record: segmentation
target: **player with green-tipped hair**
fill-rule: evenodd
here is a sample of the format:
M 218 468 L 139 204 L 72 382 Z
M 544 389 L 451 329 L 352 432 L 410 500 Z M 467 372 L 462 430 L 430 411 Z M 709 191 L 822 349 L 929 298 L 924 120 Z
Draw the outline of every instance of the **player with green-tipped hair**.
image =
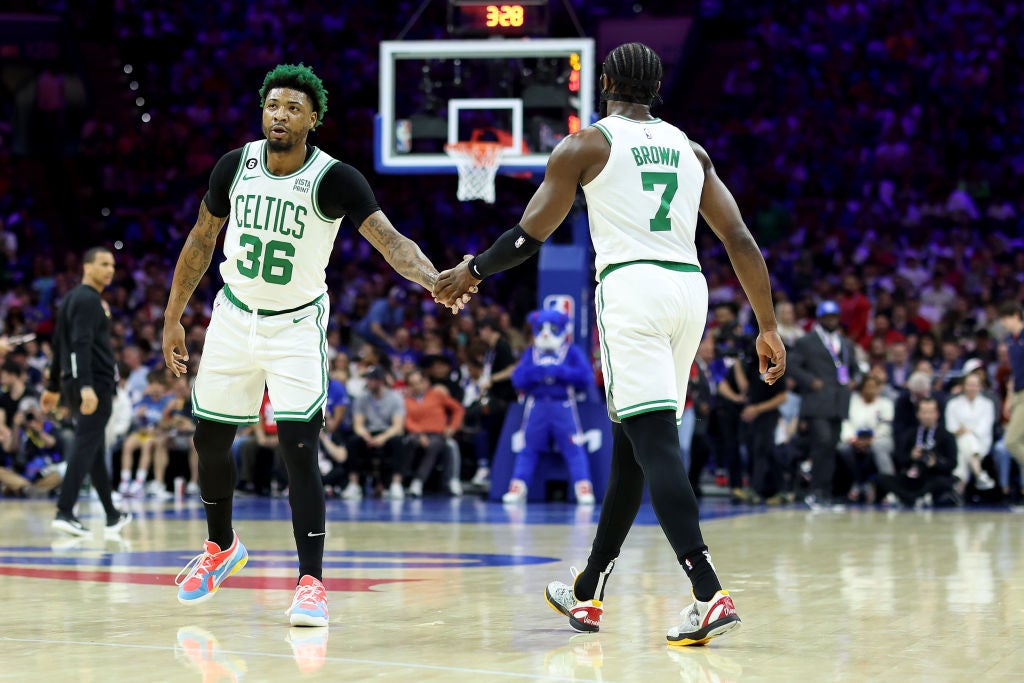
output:
M 397 232 L 380 208 L 362 173 L 308 143 L 309 132 L 321 124 L 327 109 L 327 94 L 322 82 L 306 65 L 278 65 L 266 75 L 260 91 L 263 137 L 225 154 L 215 166 L 196 221 L 179 256 L 166 309 L 163 344 L 165 362 L 176 377 L 188 371 L 189 352 L 180 319 L 189 299 L 210 265 L 220 232 L 227 223 L 220 274 L 225 286 L 217 295 L 192 394 L 192 412 L 198 422 L 193 441 L 199 456 L 199 486 L 209 528 L 203 551 L 179 574 L 179 601 L 188 605 L 209 599 L 227 577 L 243 568 L 248 554 L 232 528 L 232 504 L 237 472 L 230 450 L 238 426 L 268 420 L 263 390 L 266 386 L 288 475 L 290 503 L 299 564 L 297 587 L 289 613 L 292 626 L 327 626 L 329 619 L 322 569 L 326 530 L 324 493 L 317 461 L 328 383 L 326 328 L 330 309 L 325 272 L 342 219 L 346 215 L 399 274 L 431 291 L 439 274 L 417 245 Z M 462 308 L 466 298 L 451 307 Z

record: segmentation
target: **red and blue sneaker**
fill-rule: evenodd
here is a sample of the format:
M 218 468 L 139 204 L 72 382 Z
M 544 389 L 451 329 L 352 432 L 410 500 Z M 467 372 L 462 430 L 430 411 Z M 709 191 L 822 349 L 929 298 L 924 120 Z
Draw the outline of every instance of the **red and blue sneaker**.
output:
M 174 582 L 179 586 L 178 601 L 184 604 L 193 604 L 202 602 L 210 598 L 227 578 L 240 570 L 245 566 L 248 556 L 246 549 L 239 541 L 237 534 L 234 534 L 232 545 L 223 552 L 216 543 L 208 540 L 204 542 L 204 551 L 192 559 L 181 571 Z
M 320 627 L 328 626 L 329 618 L 326 590 L 322 582 L 309 575 L 304 575 L 296 588 L 292 605 L 286 612 L 290 617 L 290 625 L 295 626 Z

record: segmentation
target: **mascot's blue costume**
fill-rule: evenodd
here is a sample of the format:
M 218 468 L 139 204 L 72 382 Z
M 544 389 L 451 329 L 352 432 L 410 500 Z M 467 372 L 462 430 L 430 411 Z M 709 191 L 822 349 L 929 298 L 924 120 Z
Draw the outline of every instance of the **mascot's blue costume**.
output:
M 576 392 L 588 391 L 594 384 L 593 371 L 584 353 L 569 340 L 569 317 L 560 311 L 544 310 L 531 313 L 528 318 L 533 330 L 533 343 L 525 351 L 511 378 L 512 384 L 525 398 L 523 425 L 524 446 L 517 455 L 512 479 L 508 491 L 502 498 L 505 503 L 526 502 L 527 485 L 536 467 L 539 455 L 554 441 L 567 463 L 574 485 L 578 505 L 593 505 L 594 499 L 588 456 L 581 443 L 582 429 L 576 407 Z

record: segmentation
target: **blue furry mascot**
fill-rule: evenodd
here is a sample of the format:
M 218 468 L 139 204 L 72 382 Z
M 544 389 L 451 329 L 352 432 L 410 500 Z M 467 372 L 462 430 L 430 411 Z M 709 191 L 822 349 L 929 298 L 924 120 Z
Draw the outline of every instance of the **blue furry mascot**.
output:
M 527 496 L 527 483 L 532 477 L 540 453 L 547 450 L 553 440 L 566 461 L 574 483 L 577 505 L 593 505 L 595 501 L 587 453 L 581 444 L 582 429 L 576 407 L 576 393 L 588 390 L 595 383 L 592 369 L 584 353 L 569 340 L 570 317 L 558 310 L 543 310 L 531 313 L 528 318 L 533 330 L 533 343 L 525 351 L 511 377 L 512 384 L 526 399 L 522 429 L 525 445 L 518 454 L 508 492 L 503 497 L 503 503 L 525 503 Z

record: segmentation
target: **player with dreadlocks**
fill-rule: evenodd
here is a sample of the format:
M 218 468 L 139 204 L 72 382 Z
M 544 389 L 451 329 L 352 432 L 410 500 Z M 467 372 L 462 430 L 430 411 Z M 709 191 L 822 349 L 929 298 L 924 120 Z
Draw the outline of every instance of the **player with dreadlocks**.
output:
M 657 54 L 644 44 L 632 43 L 617 47 L 606 57 L 601 78 L 602 120 L 564 139 L 551 154 L 543 181 L 527 207 L 520 223 L 499 237 L 490 248 L 441 274 L 433 294 L 440 303 L 452 303 L 489 275 L 513 267 L 529 258 L 567 216 L 580 184 L 587 199 L 591 237 L 595 247 L 597 280 L 596 300 L 608 410 L 614 424 L 611 472 L 587 568 L 577 574 L 574 586 L 554 581 L 546 589 L 547 603 L 567 617 L 574 630 L 599 631 L 606 582 L 640 506 L 646 480 L 657 517 L 692 586 L 694 602 L 682 612 L 683 622 L 667 632 L 671 645 L 699 645 L 740 625 L 732 598 L 722 588 L 700 530 L 698 504 L 682 464 L 676 426 L 683 409 L 689 372 L 707 320 L 708 290 L 700 269 L 695 239 L 698 211 L 721 239 L 753 309 L 760 329 L 756 346 L 764 381 L 772 385 L 784 375 L 786 352 L 776 328 L 769 277 L 763 256 L 743 221 L 733 196 L 716 174 L 707 152 L 674 126 L 652 115 L 651 106 L 657 102 L 663 68 Z
M 216 163 L 196 221 L 179 255 L 165 312 L 163 347 L 165 362 L 176 377 L 186 372 L 189 358 L 181 318 L 192 295 L 210 265 L 219 234 L 230 214 L 219 272 L 225 284 L 216 297 L 192 394 L 192 411 L 197 423 L 193 441 L 199 456 L 199 485 L 209 533 L 202 552 L 178 575 L 179 601 L 188 605 L 209 599 L 227 577 L 244 567 L 248 555 L 232 526 L 232 503 L 237 470 L 230 450 L 238 426 L 257 422 L 266 386 L 288 475 L 293 530 L 299 562 L 298 583 L 289 613 L 294 626 L 328 626 L 329 614 L 322 573 L 326 529 L 324 494 L 317 459 L 328 381 L 326 330 L 330 308 L 325 273 L 342 217 L 346 216 L 399 274 L 431 291 L 439 274 L 415 243 L 398 233 L 380 208 L 363 174 L 307 143 L 309 132 L 321 124 L 327 111 L 327 94 L 321 81 L 308 66 L 278 65 L 267 74 L 260 91 L 263 138 L 227 153 Z

